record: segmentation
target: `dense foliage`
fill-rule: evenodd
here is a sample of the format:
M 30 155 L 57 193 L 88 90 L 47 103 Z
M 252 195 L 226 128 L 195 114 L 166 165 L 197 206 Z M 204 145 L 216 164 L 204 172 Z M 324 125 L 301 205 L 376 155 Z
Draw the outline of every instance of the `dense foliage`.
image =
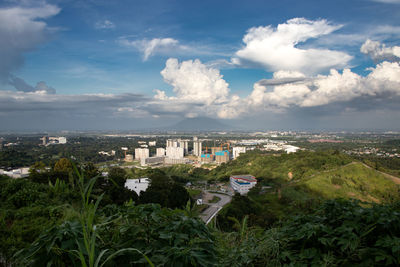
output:
M 62 158 L 49 165 L 38 162 L 31 169 L 29 179 L 16 179 L 0 176 L 0 265 L 11 266 L 139 266 L 147 265 L 164 266 L 341 266 L 353 266 L 400 265 L 400 207 L 398 186 L 385 176 L 373 169 L 354 162 L 350 157 L 333 151 L 323 152 L 303 152 L 287 155 L 266 155 L 255 152 L 242 155 L 236 160 L 220 166 L 210 171 L 181 165 L 168 168 L 139 170 L 133 174 L 138 177 L 150 177 L 151 186 L 139 195 L 123 187 L 128 175 L 124 168 L 110 168 L 107 176 L 102 176 L 93 164 L 74 164 L 67 159 Z M 247 196 L 235 195 L 230 203 L 219 214 L 214 222 L 207 226 L 197 217 L 191 206 L 189 193 L 183 186 L 187 181 L 210 180 L 225 180 L 230 174 L 249 173 L 257 176 L 259 183 Z M 192 195 L 199 194 L 199 190 L 191 189 Z M 354 197 L 367 201 L 348 200 Z
M 220 265 L 225 266 L 279 266 L 283 265 L 306 266 L 396 266 L 400 265 L 400 210 L 399 204 L 393 205 L 366 205 L 356 201 L 332 200 L 326 202 L 312 214 L 295 216 L 288 220 L 278 223 L 275 227 L 265 230 L 258 228 L 248 229 L 246 223 L 247 216 L 239 227 L 239 231 L 228 234 L 220 233 L 218 238 L 220 253 Z

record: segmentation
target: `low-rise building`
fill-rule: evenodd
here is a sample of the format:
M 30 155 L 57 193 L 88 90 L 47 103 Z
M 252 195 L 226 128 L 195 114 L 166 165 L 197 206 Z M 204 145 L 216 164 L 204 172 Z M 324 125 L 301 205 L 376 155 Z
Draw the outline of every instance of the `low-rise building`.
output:
M 235 159 L 242 153 L 246 153 L 246 147 L 233 147 L 233 159 Z
M 292 153 L 298 152 L 297 151 L 301 148 L 294 146 L 290 145 L 286 145 L 285 144 L 284 149 L 287 154 Z
M 164 162 L 165 157 L 157 157 L 157 156 L 155 157 L 141 158 L 140 161 L 141 166 L 145 166 L 154 165 L 163 164 Z
M 150 185 L 150 181 L 149 178 L 145 177 L 141 178 L 135 179 L 127 179 L 125 183 L 125 187 L 136 192 L 139 196 L 142 191 L 145 192 L 149 186 Z
M 127 162 L 132 162 L 133 160 L 133 155 L 129 154 L 126 154 L 124 160 Z
M 178 159 L 170 158 L 166 157 L 165 159 L 164 157 L 164 163 L 167 164 L 185 164 L 190 163 L 190 160 L 187 158 L 182 158 Z
M 251 188 L 253 188 L 257 183 L 257 181 L 255 177 L 251 175 L 235 175 L 230 177 L 230 182 L 231 186 L 234 190 L 235 191 L 242 195 L 247 194 Z

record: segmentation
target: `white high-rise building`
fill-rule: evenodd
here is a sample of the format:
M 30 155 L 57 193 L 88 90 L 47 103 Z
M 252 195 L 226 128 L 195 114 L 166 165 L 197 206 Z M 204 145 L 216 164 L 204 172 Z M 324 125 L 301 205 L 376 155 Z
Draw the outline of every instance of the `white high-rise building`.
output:
M 246 147 L 233 147 L 233 159 L 237 158 L 241 153 L 246 153 Z
M 163 148 L 157 148 L 156 151 L 156 155 L 157 157 L 161 157 L 165 156 L 165 149 Z
M 135 151 L 135 159 L 140 160 L 142 158 L 148 158 L 149 156 L 149 149 L 147 148 L 136 148 Z
M 166 150 L 166 155 L 168 158 L 175 159 L 180 159 L 184 158 L 184 148 L 182 147 L 167 147 Z
M 193 155 L 197 156 L 201 156 L 202 148 L 202 142 L 200 141 L 198 141 L 197 137 L 194 137 L 193 140 Z
M 184 149 L 184 153 L 185 155 L 188 154 L 188 146 L 189 140 L 185 140 L 177 139 L 178 140 L 172 139 L 168 139 L 166 143 L 166 147 L 175 147 L 175 148 L 179 147 Z

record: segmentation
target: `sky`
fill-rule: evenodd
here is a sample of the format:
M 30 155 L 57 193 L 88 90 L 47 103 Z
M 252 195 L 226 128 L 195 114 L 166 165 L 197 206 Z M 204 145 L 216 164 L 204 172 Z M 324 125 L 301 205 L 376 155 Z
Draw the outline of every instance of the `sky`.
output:
M 315 0 L 239 1 L 137 0 L 133 1 L 85 0 L 0 0 L 0 131 L 27 130 L 39 131 L 62 130 L 129 130 L 164 127 L 176 123 L 185 118 L 208 117 L 221 120 L 226 124 L 246 129 L 335 130 L 400 130 L 400 0 L 345 0 L 327 1 Z

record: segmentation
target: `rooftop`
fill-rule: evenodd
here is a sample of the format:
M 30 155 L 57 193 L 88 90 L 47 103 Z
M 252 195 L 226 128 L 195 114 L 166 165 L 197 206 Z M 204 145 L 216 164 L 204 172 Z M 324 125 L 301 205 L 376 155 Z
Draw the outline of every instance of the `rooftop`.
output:
M 250 175 L 234 175 L 230 177 L 237 180 L 239 179 L 242 180 L 249 182 L 257 182 L 257 180 L 254 176 Z

